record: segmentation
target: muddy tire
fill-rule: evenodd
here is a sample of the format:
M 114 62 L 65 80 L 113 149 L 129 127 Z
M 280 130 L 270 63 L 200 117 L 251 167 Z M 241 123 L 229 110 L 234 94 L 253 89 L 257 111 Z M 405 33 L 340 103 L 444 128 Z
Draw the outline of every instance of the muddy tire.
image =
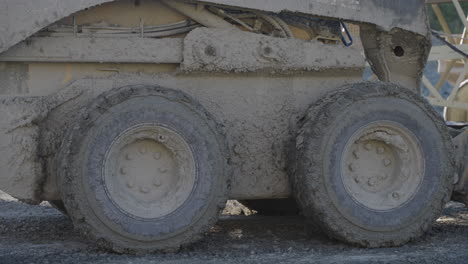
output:
M 299 210 L 297 205 L 293 198 L 287 198 L 283 199 L 268 199 L 248 200 L 244 200 L 238 201 L 250 209 L 257 211 L 258 214 L 272 216 L 298 215 L 300 211 Z
M 68 216 L 68 213 L 63 202 L 64 201 L 58 200 L 50 200 L 52 201 L 48 201 L 51 206 L 59 211 L 63 214 L 67 216 Z
M 315 223 L 331 237 L 357 246 L 372 247 L 397 246 L 421 236 L 438 217 L 451 194 L 454 170 L 453 148 L 450 137 L 443 121 L 427 102 L 423 101 L 418 95 L 396 85 L 377 82 L 368 82 L 346 86 L 325 96 L 310 107 L 306 115 L 300 122 L 295 147 L 296 163 L 292 173 L 293 193 L 304 215 Z
M 152 86 L 132 86 L 113 90 L 103 94 L 83 110 L 82 117 L 70 130 L 65 139 L 58 157 L 57 167 L 64 204 L 76 228 L 89 238 L 97 242 L 100 247 L 123 253 L 144 253 L 158 251 L 173 251 L 200 238 L 217 220 L 219 210 L 223 208 L 227 200 L 229 173 L 227 161 L 228 151 L 224 136 L 216 122 L 198 103 L 188 96 L 178 91 Z

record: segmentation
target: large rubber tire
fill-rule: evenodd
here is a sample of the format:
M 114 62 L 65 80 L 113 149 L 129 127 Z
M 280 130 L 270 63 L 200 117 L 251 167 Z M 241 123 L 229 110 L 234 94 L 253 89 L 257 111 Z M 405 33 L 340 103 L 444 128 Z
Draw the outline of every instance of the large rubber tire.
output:
M 67 216 L 68 216 L 68 213 L 62 200 L 50 200 L 52 201 L 48 201 L 51 206 L 62 213 L 63 214 Z
M 454 169 L 453 145 L 444 122 L 428 103 L 412 92 L 393 84 L 377 82 L 366 82 L 346 86 L 323 97 L 310 107 L 304 118 L 300 121 L 298 133 L 294 147 L 296 151 L 295 156 L 296 163 L 292 170 L 293 193 L 304 215 L 311 220 L 331 237 L 357 246 L 374 247 L 397 246 L 421 236 L 439 216 L 445 203 L 449 200 L 452 188 Z M 420 152 L 424 168 L 419 175 L 407 175 L 407 177 L 419 177 L 420 181 L 413 193 L 405 194 L 408 200 L 403 204 L 381 210 L 372 207 L 372 201 L 356 199 L 357 195 L 347 189 L 345 168 L 342 164 L 347 161 L 344 157 L 348 142 L 361 129 L 379 122 L 388 122 L 413 135 L 416 140 L 411 142 Z M 376 193 L 388 191 L 384 189 Z M 386 142 L 376 142 L 381 145 Z M 358 179 L 355 184 L 361 184 Z
M 62 145 L 56 168 L 64 204 L 75 226 L 82 234 L 95 241 L 101 247 L 122 253 L 133 253 L 138 254 L 159 251 L 173 251 L 200 238 L 217 220 L 219 211 L 226 204 L 229 184 L 228 149 L 224 136 L 219 126 L 205 109 L 193 99 L 181 92 L 154 86 L 131 86 L 112 90 L 99 96 L 89 105 L 83 109 L 80 120 L 71 128 Z M 177 167 L 173 170 L 182 175 L 187 174 L 193 182 L 186 197 L 174 210 L 159 216 L 157 210 L 127 208 L 120 198 L 120 194 L 112 191 L 118 182 L 109 181 L 107 177 L 117 177 L 119 170 L 109 176 L 106 171 L 107 159 L 120 138 L 133 137 L 132 132 L 141 129 L 157 129 L 171 132 L 170 136 L 162 138 L 162 131 L 151 134 L 137 134 L 137 140 L 151 140 L 158 144 L 168 144 L 178 138 L 182 138 L 193 159 L 193 166 L 188 168 Z M 149 191 L 151 195 L 156 192 L 153 185 L 144 186 L 132 183 L 128 188 L 139 189 L 142 196 Z M 145 146 L 139 149 L 141 153 L 150 154 L 149 158 L 160 159 L 160 154 Z M 180 158 L 187 153 L 180 153 L 174 144 L 168 149 L 174 152 L 171 157 Z M 136 205 L 151 206 L 159 200 L 150 200 L 148 204 L 142 203 Z M 136 151 L 131 160 L 141 161 Z M 126 147 L 140 142 L 125 141 Z M 136 193 L 131 202 L 140 197 Z M 185 179 L 175 185 L 184 184 Z M 167 193 L 162 196 L 166 197 L 172 193 Z M 126 173 L 135 176 L 141 175 Z M 120 173 L 125 174 L 121 168 Z
M 286 198 L 282 199 L 268 199 L 248 200 L 244 200 L 238 201 L 250 209 L 257 211 L 258 214 L 270 216 L 282 216 L 299 215 L 300 211 L 296 203 L 293 198 Z

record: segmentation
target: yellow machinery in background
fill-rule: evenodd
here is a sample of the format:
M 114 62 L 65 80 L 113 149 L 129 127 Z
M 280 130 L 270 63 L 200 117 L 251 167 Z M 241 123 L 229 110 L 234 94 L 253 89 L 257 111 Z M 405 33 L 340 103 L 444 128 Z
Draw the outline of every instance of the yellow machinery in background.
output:
M 437 46 L 433 46 L 428 61 L 438 61 L 438 70 L 440 74 L 438 81 L 433 85 L 425 75 L 422 79 L 423 84 L 427 87 L 430 93 L 427 99 L 432 105 L 444 107 L 444 117 L 447 121 L 464 122 L 468 122 L 468 66 L 466 53 L 468 53 L 468 19 L 460 4 L 461 0 L 426 0 L 427 7 L 433 10 L 436 17 L 441 26 L 443 32 L 432 31 L 436 37 L 443 38 L 447 45 Z M 454 6 L 457 13 L 463 24 L 464 29 L 462 34 L 454 34 L 447 21 L 445 15 L 440 8 L 440 4 L 451 4 Z M 446 81 L 453 87 L 446 99 L 441 94 L 441 89 Z

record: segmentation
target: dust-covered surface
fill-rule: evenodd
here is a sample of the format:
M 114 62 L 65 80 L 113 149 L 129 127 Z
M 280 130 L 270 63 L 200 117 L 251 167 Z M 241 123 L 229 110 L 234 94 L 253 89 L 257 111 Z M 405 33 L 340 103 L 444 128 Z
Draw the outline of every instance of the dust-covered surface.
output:
M 184 40 L 184 53 L 182 67 L 183 71 L 244 72 L 252 72 L 266 70 L 283 72 L 306 71 L 323 71 L 327 69 L 358 69 L 364 67 L 365 61 L 361 53 L 362 47 L 360 43 L 344 49 L 342 45 L 328 45 L 316 40 L 284 39 L 236 30 L 198 28 L 190 32 Z
M 307 238 L 304 227 L 304 220 L 300 217 L 265 217 L 257 215 L 245 216 L 223 216 L 219 222 L 206 236 L 203 240 L 177 253 L 136 256 L 122 255 L 105 252 L 87 244 L 73 229 L 70 220 L 45 203 L 38 206 L 25 205 L 0 192 L 0 264 L 41 263 L 278 263 L 446 263 L 464 263 L 468 257 L 468 209 L 462 207 L 458 204 L 451 203 L 430 233 L 418 241 L 411 243 L 399 248 L 365 249 L 355 248 L 330 240 L 316 232 L 312 232 L 313 238 Z M 229 208 L 225 213 L 241 212 L 242 208 Z M 236 202 L 231 202 L 230 206 L 239 206 Z
M 397 1 L 389 3 L 382 0 L 377 1 L 373 0 L 335 0 L 330 2 L 322 0 L 294 1 L 264 1 L 235 1 L 237 6 L 246 8 L 277 12 L 285 11 L 298 12 L 314 15 L 333 17 L 349 20 L 375 24 L 386 29 L 397 27 L 416 32 L 423 35 L 427 34 L 426 18 L 423 4 L 417 0 L 407 0 L 403 2 Z M 0 52 L 4 51 L 46 26 L 60 19 L 85 8 L 105 3 L 112 2 L 112 0 L 82 0 L 78 1 L 68 0 L 57 1 L 51 0 L 38 0 L 34 1 L 3 1 L 0 11 Z M 207 2 L 232 5 L 232 1 L 224 0 L 206 1 Z

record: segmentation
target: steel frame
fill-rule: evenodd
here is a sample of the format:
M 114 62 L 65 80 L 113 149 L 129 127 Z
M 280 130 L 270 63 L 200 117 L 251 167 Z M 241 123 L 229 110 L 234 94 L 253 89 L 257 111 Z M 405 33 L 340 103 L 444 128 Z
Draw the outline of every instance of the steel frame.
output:
M 422 83 L 426 86 L 430 93 L 426 98 L 432 105 L 441 106 L 448 108 L 456 108 L 468 110 L 468 102 L 458 101 L 456 99 L 457 93 L 465 82 L 468 72 L 468 60 L 462 55 L 454 51 L 449 46 L 433 47 L 429 57 L 429 61 L 437 61 L 444 60 L 448 62 L 444 70 L 440 75 L 439 79 L 435 85 L 430 82 L 426 76 L 422 76 Z M 465 44 L 468 34 L 468 18 L 461 7 L 460 2 L 468 0 L 426 0 L 426 4 L 430 6 L 434 12 L 442 28 L 444 35 L 447 35 L 446 40 L 462 51 L 468 54 L 468 44 Z M 453 34 L 439 6 L 442 3 L 452 3 L 454 6 L 464 26 L 463 32 L 461 36 L 457 36 Z M 449 96 L 445 98 L 439 93 L 442 86 L 448 79 L 450 74 L 459 74 Z M 461 71 L 457 73 L 454 70 L 457 63 L 462 63 L 463 67 Z

